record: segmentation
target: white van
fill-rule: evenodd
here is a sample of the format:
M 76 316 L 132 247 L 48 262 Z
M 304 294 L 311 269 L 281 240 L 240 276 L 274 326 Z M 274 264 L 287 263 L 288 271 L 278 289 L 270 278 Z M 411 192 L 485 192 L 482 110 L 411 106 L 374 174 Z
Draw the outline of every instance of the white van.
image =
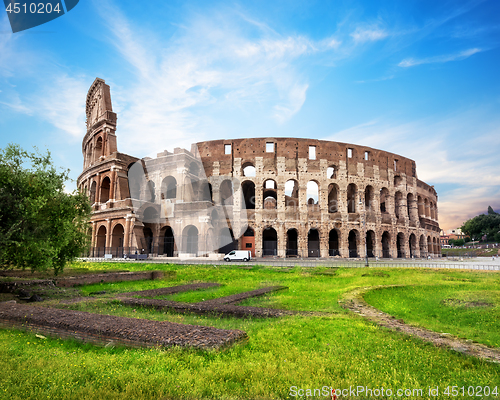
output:
M 247 262 L 247 261 L 251 260 L 251 251 L 245 250 L 233 250 L 224 256 L 224 259 L 226 262 L 231 261 L 239 260 Z

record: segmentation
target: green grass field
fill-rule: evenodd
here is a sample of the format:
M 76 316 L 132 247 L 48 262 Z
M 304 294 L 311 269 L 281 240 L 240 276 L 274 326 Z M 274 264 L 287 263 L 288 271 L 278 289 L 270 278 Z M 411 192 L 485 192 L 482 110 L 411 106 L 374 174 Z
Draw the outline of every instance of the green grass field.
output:
M 344 389 L 353 386 L 393 390 L 393 396 L 375 396 L 371 398 L 451 398 L 443 393 L 448 387 L 488 386 L 500 390 L 500 365 L 491 363 L 431 345 L 415 338 L 381 328 L 341 308 L 338 302 L 344 294 L 356 288 L 383 285 L 402 285 L 402 287 L 368 291 L 365 298 L 369 303 L 410 323 L 499 347 L 500 318 L 499 273 L 400 268 L 279 269 L 256 266 L 249 270 L 231 266 L 188 266 L 118 263 L 101 264 L 83 263 L 73 267 L 99 271 L 104 268 L 126 270 L 163 269 L 175 276 L 161 281 L 146 281 L 100 284 L 81 287 L 81 295 L 104 290 L 109 297 L 95 302 L 73 304 L 72 309 L 108 314 L 244 330 L 250 339 L 223 350 L 100 348 L 71 341 L 37 338 L 34 334 L 0 329 L 0 399 L 262 399 L 307 398 L 297 395 L 299 389 L 319 389 L 325 386 Z M 289 288 L 263 297 L 246 300 L 241 304 L 307 311 L 321 311 L 316 314 L 290 316 L 278 319 L 240 319 L 176 314 L 123 306 L 111 298 L 118 292 L 149 289 L 201 281 L 218 282 L 222 287 L 168 296 L 164 298 L 187 302 L 197 302 L 272 285 L 283 285 Z M 422 389 L 423 397 L 396 396 L 397 389 Z M 439 387 L 440 396 L 428 396 L 429 387 Z M 331 398 L 317 395 L 308 398 Z M 487 398 L 499 398 L 491 393 Z M 362 396 L 340 398 L 370 398 Z

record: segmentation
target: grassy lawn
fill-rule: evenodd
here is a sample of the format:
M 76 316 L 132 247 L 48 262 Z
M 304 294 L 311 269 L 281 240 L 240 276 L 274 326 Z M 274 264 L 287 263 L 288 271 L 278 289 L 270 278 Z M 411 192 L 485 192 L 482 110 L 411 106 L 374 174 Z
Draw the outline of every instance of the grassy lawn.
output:
M 428 388 L 439 386 L 441 395 L 447 386 L 487 386 L 500 389 L 500 366 L 430 345 L 412 337 L 380 328 L 341 308 L 338 303 L 343 294 L 356 288 L 383 285 L 408 285 L 404 287 L 369 291 L 365 298 L 369 303 L 413 323 L 438 331 L 447 332 L 499 347 L 499 273 L 400 268 L 380 269 L 272 268 L 256 266 L 248 270 L 232 266 L 184 266 L 137 263 L 116 263 L 102 264 L 83 263 L 73 265 L 90 271 L 108 269 L 133 270 L 162 269 L 173 273 L 164 281 L 146 281 L 98 284 L 80 287 L 81 295 L 105 290 L 108 297 L 95 302 L 72 304 L 71 308 L 90 312 L 244 330 L 250 339 L 219 352 L 187 349 L 148 349 L 100 348 L 71 341 L 37 338 L 34 334 L 0 329 L 0 398 L 11 399 L 202 399 L 263 399 L 292 398 L 290 387 L 309 388 L 363 386 L 370 388 L 391 388 L 394 392 L 392 398 L 416 398 L 395 395 L 397 389 L 423 389 L 424 398 L 450 398 L 445 395 L 428 397 Z M 176 314 L 123 306 L 111 298 L 116 293 L 204 281 L 221 283 L 221 287 L 168 296 L 164 298 L 186 302 L 197 302 L 273 285 L 284 285 L 290 289 L 246 300 L 241 304 L 307 311 L 321 311 L 321 314 L 291 316 L 278 319 L 240 319 Z

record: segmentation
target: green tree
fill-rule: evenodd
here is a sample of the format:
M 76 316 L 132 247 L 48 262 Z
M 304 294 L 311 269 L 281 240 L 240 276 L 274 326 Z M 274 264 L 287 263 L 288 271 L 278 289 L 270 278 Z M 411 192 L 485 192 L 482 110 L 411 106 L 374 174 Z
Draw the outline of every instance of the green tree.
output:
M 461 229 L 466 235 L 471 237 L 475 239 L 481 239 L 485 235 L 487 235 L 488 239 L 493 239 L 500 230 L 500 214 L 494 212 L 492 213 L 488 212 L 488 214 L 482 214 L 475 217 L 467 221 L 462 225 Z
M 4 149 L 0 149 L 0 269 L 17 268 L 36 270 L 46 270 L 53 267 L 55 275 L 61 271 L 67 262 L 80 255 L 88 247 L 88 238 L 87 231 L 91 208 L 87 197 L 78 191 L 69 194 L 64 191 L 64 182 L 68 180 L 68 170 L 60 172 L 54 167 L 49 152 L 41 154 L 37 151 L 33 153 L 26 152 L 17 145 L 11 144 Z
M 497 213 L 493 210 L 491 206 L 488 206 L 488 215 L 498 215 L 498 213 Z

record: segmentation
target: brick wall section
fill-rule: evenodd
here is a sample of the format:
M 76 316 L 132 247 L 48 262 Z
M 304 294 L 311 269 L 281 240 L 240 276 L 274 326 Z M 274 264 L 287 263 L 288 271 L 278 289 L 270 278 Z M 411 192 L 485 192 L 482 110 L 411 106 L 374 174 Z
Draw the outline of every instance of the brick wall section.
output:
M 74 277 L 56 279 L 56 285 L 60 287 L 71 287 L 79 285 L 84 285 L 105 282 L 119 282 L 124 281 L 147 280 L 155 280 L 164 278 L 164 271 L 141 271 L 139 272 L 124 272 L 114 273 L 96 274 Z

